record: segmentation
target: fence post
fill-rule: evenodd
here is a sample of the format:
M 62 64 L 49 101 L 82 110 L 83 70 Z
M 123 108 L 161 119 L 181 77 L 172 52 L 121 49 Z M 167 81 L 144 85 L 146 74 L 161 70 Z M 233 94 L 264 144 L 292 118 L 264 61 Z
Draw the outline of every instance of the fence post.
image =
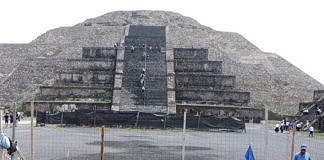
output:
M 63 121 L 64 115 L 64 111 L 62 109 L 61 116 L 61 120 L 60 124 L 61 122 L 61 127 L 63 127 Z
M 105 159 L 104 158 L 104 126 L 102 126 L 101 129 L 101 148 L 100 152 L 101 160 Z
M 0 133 L 2 133 L 2 121 L 3 113 L 4 107 L 3 109 L 0 105 Z M 3 149 L 0 149 L 0 158 L 3 159 L 4 159 Z
M 12 104 L 14 105 L 13 108 L 13 121 L 12 136 L 12 140 L 15 141 L 16 139 L 16 103 Z
M 2 128 L 2 116 L 3 118 L 4 107 L 3 109 L 0 105 L 0 133 L 4 132 L 3 131 Z
M 295 150 L 294 152 L 295 141 L 296 127 L 296 125 L 294 125 L 293 130 L 292 136 L 291 151 L 291 158 L 290 156 L 291 160 L 294 160 L 294 154 Z
M 93 126 L 96 127 L 96 105 L 94 106 L 93 119 Z
M 34 158 L 34 136 L 33 138 L 34 134 L 33 122 L 34 116 L 34 100 L 33 98 L 31 105 L 31 147 L 30 145 L 31 153 L 31 160 L 35 159 Z
M 166 127 L 167 115 L 164 115 L 164 130 Z
M 198 115 L 199 113 L 198 117 L 199 115 L 198 120 L 198 126 L 197 126 L 199 130 L 200 126 L 201 114 L 199 111 Z
M 34 110 L 35 114 L 34 117 L 36 118 L 35 125 L 37 128 L 38 126 L 37 120 L 38 112 L 37 105 L 35 106 L 34 104 Z
M 138 127 L 139 117 L 140 112 L 138 111 L 136 119 L 136 122 L 135 127 L 137 128 Z
M 186 121 L 187 117 L 186 119 L 187 113 L 187 109 L 185 109 L 184 112 L 183 127 L 183 138 L 182 153 L 182 160 L 185 160 L 185 149 L 186 135 Z

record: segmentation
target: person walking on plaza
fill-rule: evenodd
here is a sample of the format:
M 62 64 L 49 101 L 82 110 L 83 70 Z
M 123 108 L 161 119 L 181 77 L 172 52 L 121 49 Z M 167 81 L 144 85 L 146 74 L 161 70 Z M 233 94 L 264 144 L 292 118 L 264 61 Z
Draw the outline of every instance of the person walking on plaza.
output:
M 284 131 L 285 126 L 285 122 L 282 122 L 280 126 L 280 130 L 282 134 Z
M 14 120 L 13 119 L 13 113 L 10 113 L 10 123 L 12 124 Z
M 289 123 L 291 122 L 287 121 L 285 124 L 285 130 L 288 131 L 289 129 Z
M 295 155 L 294 160 L 312 160 L 309 153 L 307 151 L 306 153 L 307 146 L 303 144 L 302 146 L 301 144 L 300 152 Z
M 289 129 L 290 132 L 293 128 L 294 126 L 294 123 L 292 122 L 290 122 L 288 127 Z
M 19 112 L 16 112 L 16 120 L 19 121 L 20 121 L 20 116 Z
M 278 122 L 275 126 L 275 132 L 278 133 L 279 132 L 280 124 Z
M 5 121 L 6 128 L 8 126 L 9 120 L 9 114 L 7 112 L 4 117 Z
M 309 131 L 309 137 L 314 137 L 314 127 L 312 126 L 310 126 Z

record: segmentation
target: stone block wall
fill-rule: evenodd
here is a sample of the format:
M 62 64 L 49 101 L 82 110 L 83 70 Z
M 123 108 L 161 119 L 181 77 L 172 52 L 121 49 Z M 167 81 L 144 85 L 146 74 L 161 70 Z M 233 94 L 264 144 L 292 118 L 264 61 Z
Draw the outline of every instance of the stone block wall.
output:
M 102 47 L 83 47 L 82 50 L 82 57 L 86 59 L 91 59 L 91 58 L 95 59 L 99 59 L 103 58 L 103 59 L 107 58 L 114 59 L 116 55 L 115 50 L 114 48 Z
M 253 122 L 258 123 L 263 119 L 264 119 L 264 113 L 265 113 L 264 109 L 259 109 L 248 107 L 239 107 L 221 106 L 215 107 L 217 106 L 203 105 L 196 105 L 178 104 L 177 107 L 177 113 L 181 113 L 180 114 L 184 112 L 184 109 L 187 109 L 187 113 L 189 114 L 198 115 L 219 116 L 221 117 L 225 116 L 236 117 L 246 122 L 249 122 L 249 120 L 253 120 Z
M 243 92 L 235 89 L 236 87 L 236 76 L 224 75 L 222 72 L 222 61 L 208 61 L 208 49 L 200 48 L 173 48 L 174 54 L 175 86 L 175 99 L 177 103 L 186 103 L 197 104 L 201 103 L 216 104 L 230 105 L 241 106 L 247 106 L 250 101 L 250 92 Z
M 225 90 L 234 89 L 235 87 L 235 76 L 216 74 L 217 75 L 210 73 L 190 73 L 186 72 L 188 73 L 177 73 L 176 76 L 177 77 L 176 81 L 176 85 L 178 89 L 194 89 L 219 90 Z
M 222 72 L 222 62 L 220 61 L 190 61 L 181 59 L 177 59 L 174 64 L 176 69 L 176 72 L 211 72 L 217 74 L 221 74 Z
M 176 101 L 180 103 L 184 102 L 189 103 L 197 104 L 202 103 L 217 104 L 232 105 L 243 106 L 247 106 L 249 102 L 250 94 L 249 92 L 228 91 L 213 91 L 201 89 L 199 90 L 185 90 L 177 89 L 176 94 Z
M 200 48 L 199 49 L 195 48 L 175 48 L 173 49 L 174 53 L 174 59 L 177 60 L 184 60 L 188 61 L 193 60 L 191 61 L 196 61 L 200 60 L 201 61 L 208 61 L 208 49 Z
M 65 103 L 75 102 L 75 105 L 88 106 L 94 106 L 98 102 L 105 102 L 105 106 L 110 109 L 110 107 L 113 95 L 113 89 L 116 59 L 117 50 L 109 48 L 99 47 L 93 47 L 89 48 L 83 48 L 83 52 L 78 53 L 82 55 L 80 59 L 59 59 L 46 61 L 44 58 L 36 61 L 32 58 L 31 62 L 32 66 L 28 66 L 30 70 L 23 67 L 18 68 L 26 74 L 22 75 L 27 81 L 28 73 L 32 72 L 33 79 L 31 81 L 33 86 L 39 86 L 39 90 L 36 99 L 38 101 L 49 103 L 48 105 L 59 105 L 56 103 L 60 101 L 60 105 L 66 105 Z M 36 82 L 36 78 L 39 77 L 40 81 L 44 78 L 50 79 L 49 83 Z M 90 51 L 97 54 L 94 56 L 89 55 Z M 46 75 L 47 77 L 41 77 L 41 75 Z M 113 52 L 116 55 L 112 55 Z M 90 102 L 94 104 L 89 104 Z
M 41 86 L 39 95 L 38 99 L 41 100 L 53 101 L 54 100 L 64 101 L 73 100 L 90 100 L 88 99 L 99 101 L 106 101 L 111 99 L 112 97 L 112 91 L 111 87 L 107 87 L 107 88 L 103 87 L 83 86 L 84 87 L 76 86 L 78 87 L 68 86 Z
M 313 92 L 315 93 L 314 94 L 313 99 L 314 101 L 319 100 L 322 98 L 324 98 L 324 90 L 317 90 Z

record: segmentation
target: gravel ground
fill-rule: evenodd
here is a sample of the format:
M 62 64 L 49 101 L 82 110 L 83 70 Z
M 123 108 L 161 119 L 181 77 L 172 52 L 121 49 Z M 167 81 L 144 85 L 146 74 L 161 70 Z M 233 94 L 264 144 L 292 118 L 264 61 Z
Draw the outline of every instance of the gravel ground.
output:
M 283 134 L 277 134 L 260 124 L 247 124 L 247 133 L 233 132 L 218 132 L 196 131 L 188 130 L 185 137 L 185 160 L 215 160 L 219 159 L 226 160 L 244 160 L 244 155 L 248 147 L 251 143 L 256 158 L 261 160 L 284 159 L 289 159 L 291 144 L 291 134 L 287 133 Z M 151 130 L 137 129 L 123 129 L 111 128 L 105 130 L 105 134 L 104 151 L 105 149 L 104 159 L 115 160 L 131 159 L 140 160 L 182 160 L 182 150 L 184 138 L 181 130 L 163 130 L 155 129 Z M 68 160 L 72 159 L 83 160 L 98 160 L 100 149 L 100 131 L 98 128 L 72 127 L 61 128 L 53 126 L 48 126 L 44 127 L 38 127 L 34 128 L 34 144 L 35 159 L 44 160 Z M 318 137 L 310 138 L 303 134 L 297 134 L 295 139 L 296 143 L 296 150 L 293 152 L 298 152 L 298 145 L 306 143 L 309 147 L 309 151 L 315 160 L 319 160 L 324 159 L 324 140 Z M 16 135 L 20 148 L 26 159 L 30 159 L 30 130 L 29 125 L 22 124 L 17 127 Z M 6 128 L 5 133 L 11 137 L 11 128 Z

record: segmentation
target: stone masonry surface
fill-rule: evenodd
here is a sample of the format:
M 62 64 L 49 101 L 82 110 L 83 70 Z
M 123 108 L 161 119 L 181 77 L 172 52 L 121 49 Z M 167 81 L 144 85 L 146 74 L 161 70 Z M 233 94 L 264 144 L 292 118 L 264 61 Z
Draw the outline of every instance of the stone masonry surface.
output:
M 249 92 L 251 93 L 250 106 L 266 106 L 274 112 L 282 114 L 295 114 L 298 110 L 298 103 L 303 102 L 312 101 L 314 90 L 323 90 L 324 86 L 320 83 L 275 53 L 271 53 L 263 52 L 238 33 L 216 31 L 200 24 L 194 19 L 173 12 L 159 11 L 143 11 L 121 11 L 111 12 L 98 17 L 89 19 L 72 27 L 64 27 L 51 30 L 41 35 L 30 43 L 26 44 L 0 44 L 0 75 L 1 89 L 0 93 L 2 102 L 8 99 L 19 99 L 28 98 L 31 91 L 35 89 L 35 85 L 47 83 L 53 78 L 50 71 L 41 75 L 39 80 L 33 80 L 29 78 L 22 78 L 22 76 L 33 77 L 36 73 L 31 70 L 26 69 L 27 74 L 18 74 L 17 72 L 25 67 L 29 66 L 26 59 L 47 58 L 43 62 L 45 66 L 54 63 L 55 59 L 76 59 L 81 58 L 82 47 L 112 47 L 114 43 L 121 41 L 125 35 L 125 28 L 130 25 L 163 26 L 167 26 L 166 39 L 166 48 L 204 48 L 209 49 L 208 60 L 215 61 L 223 61 L 222 70 L 226 75 L 235 75 L 236 79 L 237 89 Z M 24 79 L 23 84 L 19 83 L 20 79 Z M 57 66 L 62 65 L 58 61 Z M 22 84 L 25 90 L 20 88 Z

